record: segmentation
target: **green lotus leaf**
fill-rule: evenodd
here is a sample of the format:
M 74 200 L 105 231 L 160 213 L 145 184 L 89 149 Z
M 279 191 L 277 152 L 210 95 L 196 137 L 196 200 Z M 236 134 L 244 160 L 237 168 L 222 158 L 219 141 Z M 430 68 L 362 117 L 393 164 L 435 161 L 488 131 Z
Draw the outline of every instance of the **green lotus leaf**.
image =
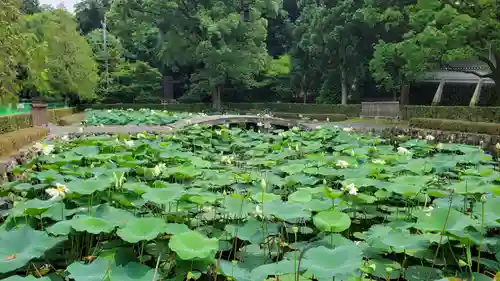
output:
M 152 189 L 142 195 L 143 199 L 161 205 L 168 205 L 169 203 L 176 202 L 184 193 L 185 195 L 185 191 L 183 188 L 175 186 L 172 186 L 172 187 Z
M 273 202 L 268 202 L 264 203 L 263 214 L 267 216 L 272 215 L 282 220 L 287 221 L 291 221 L 300 219 L 304 220 L 310 220 L 311 215 L 312 215 L 310 211 L 305 210 L 305 206 L 301 204 L 297 203 L 286 202 L 278 201 Z
M 85 179 L 80 179 L 69 182 L 66 185 L 70 193 L 73 193 L 83 195 L 89 195 L 97 191 L 103 191 L 109 188 L 114 181 L 111 177 L 101 177 L 97 178 Z
M 45 231 L 37 231 L 27 226 L 25 226 L 18 229 L 14 229 L 9 231 L 0 231 L 0 273 L 7 273 L 22 267 L 33 259 L 43 256 L 46 251 L 52 248 L 67 238 L 62 237 L 50 237 Z
M 351 220 L 349 216 L 345 213 L 334 210 L 328 210 L 320 212 L 313 217 L 313 222 L 316 227 L 320 230 L 326 232 L 341 232 L 349 228 L 351 224 Z
M 118 236 L 125 241 L 131 243 L 136 243 L 140 241 L 149 241 L 155 239 L 160 233 L 164 233 L 167 225 L 163 219 L 154 217 L 146 217 L 144 218 L 138 218 L 128 221 L 124 226 L 117 231 Z
M 373 259 L 368 261 L 368 266 L 375 269 L 372 275 L 379 278 L 387 279 L 396 279 L 400 277 L 401 273 L 401 266 L 398 262 L 380 258 L 378 259 Z
M 190 231 L 189 227 L 188 226 L 184 224 L 172 223 L 167 223 L 165 227 L 165 228 L 164 232 L 168 234 L 173 234 L 173 235 L 182 233 Z
M 133 213 L 125 210 L 116 208 L 111 206 L 107 204 L 100 205 L 92 211 L 92 216 L 94 217 L 103 219 L 112 224 L 119 227 L 136 218 Z
M 104 280 L 115 281 L 154 281 L 159 279 L 158 274 L 155 279 L 154 269 L 138 263 L 129 263 L 124 266 L 117 266 L 112 261 L 102 258 L 98 258 L 90 264 L 86 264 L 79 262 L 75 262 L 68 266 L 67 271 L 70 273 L 68 277 L 77 281 L 100 281 Z
M 71 219 L 71 225 L 73 229 L 79 232 L 87 232 L 93 234 L 106 233 L 110 233 L 114 230 L 116 226 L 112 223 L 104 219 L 100 218 L 84 215 L 82 216 L 76 216 Z
M 239 264 L 233 264 L 232 262 L 224 260 L 219 261 L 219 266 L 222 272 L 222 274 L 228 277 L 232 277 L 234 280 L 239 281 L 249 281 L 251 280 L 251 276 L 250 271 L 244 268 Z
M 11 214 L 15 216 L 18 216 L 24 214 L 31 216 L 39 216 L 45 212 L 53 205 L 57 202 L 56 201 L 46 200 L 41 200 L 37 198 L 35 198 L 18 204 L 12 209 Z
M 175 235 L 173 235 L 169 242 L 169 246 L 180 258 L 184 260 L 201 259 L 205 259 L 213 256 L 218 249 L 219 245 L 218 240 L 214 238 L 208 238 L 200 233 L 193 231 L 185 232 Z
M 64 236 L 68 235 L 71 231 L 72 227 L 72 220 L 63 220 L 65 221 L 60 221 L 46 228 L 46 232 L 55 236 L 59 236 L 64 235 Z
M 288 196 L 288 201 L 291 202 L 306 203 L 312 200 L 312 195 L 309 191 L 305 190 L 299 190 L 293 193 Z
M 437 280 L 441 279 L 443 277 L 442 274 L 441 270 L 435 268 L 424 266 L 416 265 L 412 265 L 405 269 L 404 276 L 406 280 L 411 281 Z
M 252 270 L 250 274 L 252 281 L 258 281 L 266 279 L 269 275 L 278 276 L 293 273 L 297 271 L 296 268 L 297 264 L 292 261 L 284 260 L 276 263 L 272 263 L 258 266 Z
M 303 262 L 304 268 L 310 270 L 314 275 L 319 277 L 321 280 L 325 280 L 333 278 L 337 276 L 340 277 L 349 277 L 358 271 L 361 266 L 363 259 L 363 257 L 361 249 L 354 245 L 342 245 L 344 246 L 339 246 L 334 249 L 330 249 L 323 246 L 312 248 L 305 252 Z
M 418 218 L 416 225 L 414 227 L 423 231 L 442 231 L 443 229 L 446 231 L 461 231 L 468 226 L 475 225 L 474 221 L 468 216 L 454 209 L 442 208 L 436 208 L 431 211 L 426 213 L 422 213 Z
M 142 194 L 147 192 L 151 190 L 151 187 L 146 184 L 147 183 L 137 182 L 128 182 L 123 185 L 123 188 L 134 192 L 138 194 Z

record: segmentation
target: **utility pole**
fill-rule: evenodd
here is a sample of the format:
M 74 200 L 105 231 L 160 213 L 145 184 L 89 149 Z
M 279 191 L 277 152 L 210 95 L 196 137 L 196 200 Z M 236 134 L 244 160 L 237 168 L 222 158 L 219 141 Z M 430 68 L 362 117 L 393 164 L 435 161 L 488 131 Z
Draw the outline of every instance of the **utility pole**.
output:
M 107 18 L 105 14 L 104 16 L 104 21 L 101 22 L 103 31 L 103 46 L 105 57 L 105 73 L 106 87 L 105 91 L 107 97 L 109 85 L 109 58 L 107 44 Z

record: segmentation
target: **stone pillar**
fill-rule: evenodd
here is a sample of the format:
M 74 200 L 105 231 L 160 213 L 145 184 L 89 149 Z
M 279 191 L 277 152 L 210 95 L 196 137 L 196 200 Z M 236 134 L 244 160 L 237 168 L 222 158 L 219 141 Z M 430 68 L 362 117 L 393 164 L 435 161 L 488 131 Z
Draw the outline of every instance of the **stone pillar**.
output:
M 475 90 L 471 99 L 470 102 L 469 106 L 472 107 L 476 106 L 480 98 L 481 91 L 483 83 L 483 79 L 479 79 L 479 81 L 476 86 Z
M 48 126 L 49 119 L 48 108 L 48 104 L 44 103 L 33 102 L 31 105 L 31 113 L 33 126 Z
M 443 90 L 444 89 L 445 81 L 443 80 L 442 79 L 435 94 L 432 103 L 432 105 L 439 105 L 440 101 L 441 102 Z

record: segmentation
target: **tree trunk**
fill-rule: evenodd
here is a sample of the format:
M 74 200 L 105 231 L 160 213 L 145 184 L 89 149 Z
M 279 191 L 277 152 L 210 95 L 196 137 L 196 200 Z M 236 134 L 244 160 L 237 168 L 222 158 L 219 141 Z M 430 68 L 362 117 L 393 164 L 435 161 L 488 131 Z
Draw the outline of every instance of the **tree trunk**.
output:
M 400 101 L 400 105 L 405 105 L 409 104 L 410 84 L 405 84 L 403 86 L 402 84 L 401 90 Z
M 216 86 L 216 87 L 213 93 L 212 98 L 212 104 L 214 109 L 220 111 L 221 109 L 221 94 L 222 90 L 221 86 Z
M 170 76 L 165 76 L 167 75 L 163 76 L 163 96 L 164 100 L 168 102 L 174 99 L 173 82 L 173 78 Z
M 347 104 L 348 91 L 348 87 L 347 76 L 345 72 L 344 68 L 341 67 L 340 72 L 341 70 L 341 104 L 345 105 L 346 104 Z

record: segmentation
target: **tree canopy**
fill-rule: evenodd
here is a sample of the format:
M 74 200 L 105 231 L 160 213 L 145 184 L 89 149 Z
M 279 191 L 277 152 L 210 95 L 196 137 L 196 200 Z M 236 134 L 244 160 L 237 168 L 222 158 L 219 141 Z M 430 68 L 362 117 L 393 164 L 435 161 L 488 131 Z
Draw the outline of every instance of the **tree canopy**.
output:
M 483 78 L 491 79 L 499 86 L 500 74 L 496 62 L 500 60 L 500 15 L 497 0 L 300 0 L 257 0 L 253 1 L 191 0 L 142 0 L 81 0 L 75 7 L 74 15 L 60 9 L 41 7 L 37 0 L 4 0 L 0 5 L 0 35 L 10 40 L 0 42 L 0 51 L 8 55 L 0 67 L 4 80 L 0 85 L 2 101 L 35 94 L 73 95 L 88 99 L 99 96 L 101 101 L 125 100 L 130 101 L 180 98 L 185 101 L 212 101 L 215 108 L 220 108 L 222 99 L 338 103 L 354 103 L 373 95 L 388 98 L 396 98 L 425 73 L 448 65 L 458 60 L 475 60 L 483 63 L 488 71 L 462 70 Z M 176 96 L 165 93 L 170 86 L 176 89 Z M 500 87 L 496 86 L 496 100 L 500 103 Z M 134 79 L 134 75 L 146 80 Z

